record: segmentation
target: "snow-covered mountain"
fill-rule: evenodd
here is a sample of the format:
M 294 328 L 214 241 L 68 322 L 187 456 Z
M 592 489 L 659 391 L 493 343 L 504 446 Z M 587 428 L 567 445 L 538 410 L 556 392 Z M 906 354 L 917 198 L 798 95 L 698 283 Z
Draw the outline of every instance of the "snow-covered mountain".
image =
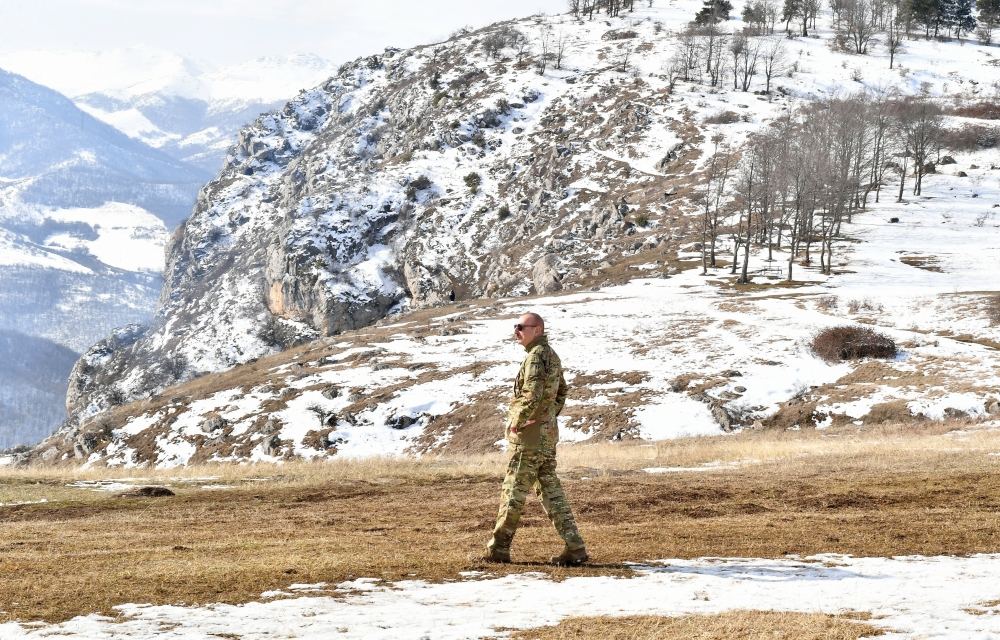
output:
M 928 195 L 911 208 L 877 205 L 877 224 L 859 212 L 842 233 L 871 241 L 867 250 L 838 238 L 836 267 L 850 273 L 853 259 L 867 270 L 861 278 L 800 266 L 794 286 L 767 288 L 760 300 L 737 297 L 721 268 L 703 277 L 691 271 L 701 243 L 706 172 L 718 140 L 733 149 L 786 114 L 819 98 L 865 88 L 931 96 L 950 105 L 988 97 L 989 77 L 998 81 L 995 51 L 978 45 L 908 39 L 892 70 L 882 49 L 864 57 L 835 50 L 829 19 L 808 38 L 770 38 L 784 47 L 780 73 L 730 77 L 713 85 L 684 80 L 676 65 L 695 36 L 683 34 L 701 3 L 679 0 L 609 18 L 536 17 L 460 34 L 444 43 L 360 59 L 344 66 L 336 76 L 244 129 L 220 174 L 202 192 L 195 212 L 171 242 L 161 308 L 153 325 L 123 329 L 91 349 L 76 365 L 68 404 L 78 421 L 42 447 L 50 457 L 78 455 L 127 463 L 324 455 L 349 450 L 419 451 L 445 444 L 500 401 L 512 354 L 497 347 L 504 334 L 487 316 L 514 314 L 522 302 L 478 300 L 576 289 L 585 293 L 533 301 L 550 316 L 572 318 L 580 326 L 561 330 L 586 355 L 577 364 L 583 406 L 567 415 L 589 437 L 662 437 L 674 419 L 695 429 L 718 428 L 718 407 L 740 414 L 739 424 L 770 418 L 817 389 L 836 386 L 852 369 L 820 363 L 804 343 L 814 329 L 844 318 L 887 326 L 911 349 L 897 374 L 918 364 L 957 360 L 955 379 L 992 380 L 989 342 L 998 338 L 980 310 L 991 281 L 982 266 L 996 257 L 996 225 L 987 222 L 1000 191 L 991 151 L 961 156 L 961 171 L 927 179 Z M 954 379 L 943 377 L 930 406 L 905 385 L 869 396 L 862 385 L 812 398 L 803 422 L 820 415 L 854 417 L 860 407 L 911 401 L 911 413 L 982 413 L 989 400 L 977 382 L 961 399 L 946 395 Z M 969 262 L 956 261 L 940 279 L 917 268 L 942 235 L 927 231 L 945 197 L 956 243 L 969 247 Z M 460 326 L 427 311 L 384 328 L 352 332 L 394 313 L 451 303 L 472 306 Z M 327 338 L 289 354 L 156 395 L 170 383 L 233 368 L 318 336 Z M 943 321 L 970 333 L 972 343 L 921 338 L 944 335 Z M 727 235 L 739 229 L 739 210 L 723 212 Z M 912 211 L 912 233 L 886 222 Z M 610 286 L 644 275 L 659 278 L 621 288 Z M 758 273 L 767 273 L 766 251 L 752 260 Z M 143 402 L 90 418 L 131 398 Z M 976 318 L 967 322 L 954 305 L 958 299 Z M 886 302 L 864 304 L 863 297 L 877 290 Z M 722 200 L 732 200 L 737 180 L 732 176 Z M 844 300 L 820 300 L 841 286 Z M 865 316 L 882 303 L 885 317 Z M 460 404 L 474 396 L 473 412 Z
M 136 140 L 83 112 L 64 96 L 15 74 L 0 70 L 0 200 L 0 327 L 4 382 L 0 398 L 0 446 L 37 441 L 52 431 L 64 417 L 65 381 L 76 356 L 116 325 L 148 319 L 154 309 L 160 283 L 167 232 L 188 214 L 206 174 Z
M 318 56 L 305 54 L 262 58 L 228 66 L 215 66 L 195 62 L 176 54 L 152 49 L 131 48 L 94 52 L 65 50 L 23 51 L 0 55 L 0 67 L 8 68 L 70 96 L 84 111 L 176 159 L 216 172 L 239 129 L 262 113 L 277 108 L 304 87 L 312 86 L 335 73 L 336 67 Z

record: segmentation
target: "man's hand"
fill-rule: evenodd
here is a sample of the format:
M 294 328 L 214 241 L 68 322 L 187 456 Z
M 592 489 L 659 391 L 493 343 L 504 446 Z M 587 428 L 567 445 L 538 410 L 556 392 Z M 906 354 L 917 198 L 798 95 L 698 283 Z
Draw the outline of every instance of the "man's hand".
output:
M 516 434 L 531 426 L 537 423 L 537 420 L 532 419 L 525 422 L 520 427 L 514 426 L 511 427 L 511 432 Z

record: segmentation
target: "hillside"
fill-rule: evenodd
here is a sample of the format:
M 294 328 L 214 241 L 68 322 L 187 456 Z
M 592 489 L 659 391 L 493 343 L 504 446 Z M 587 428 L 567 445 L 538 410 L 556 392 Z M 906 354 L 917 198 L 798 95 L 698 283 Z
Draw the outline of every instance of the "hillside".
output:
M 998 329 L 991 324 L 1000 196 L 994 150 L 947 136 L 917 194 L 892 203 L 900 178 L 885 160 L 884 193 L 830 225 L 823 216 L 821 263 L 797 266 L 791 283 L 779 278 L 789 254 L 780 246 L 755 251 L 747 264 L 756 281 L 740 286 L 730 271 L 732 238 L 741 232 L 739 180 L 721 191 L 720 265 L 700 275 L 701 211 L 715 139 L 744 156 L 785 113 L 815 114 L 801 108 L 838 96 L 867 87 L 933 101 L 951 131 L 995 131 L 995 124 L 958 107 L 991 99 L 989 78 L 999 76 L 994 49 L 971 43 L 907 40 L 890 71 L 888 56 L 878 45 L 865 57 L 832 50 L 828 14 L 809 38 L 781 39 L 785 63 L 781 74 L 744 78 L 747 91 L 682 79 L 674 67 L 697 2 L 677 2 L 606 18 L 538 17 L 457 35 L 446 43 L 354 61 L 333 78 L 244 130 L 223 171 L 202 193 L 197 209 L 172 242 L 158 324 L 121 333 L 92 349 L 76 366 L 68 405 L 79 420 L 36 450 L 48 460 L 71 457 L 122 464 L 176 465 L 206 459 L 233 460 L 490 448 L 500 431 L 497 412 L 519 353 L 503 343 L 510 319 L 528 306 L 546 316 L 575 388 L 564 417 L 565 439 L 658 438 L 754 426 L 801 428 L 905 418 L 984 417 L 996 411 Z M 903 348 L 896 360 L 833 365 L 814 357 L 807 342 L 819 328 L 847 321 L 880 327 Z M 548 47 L 563 38 L 560 68 L 536 50 L 544 33 Z M 331 336 L 267 359 L 279 349 L 322 336 Z M 361 328 L 387 315 L 410 311 L 371 329 Z

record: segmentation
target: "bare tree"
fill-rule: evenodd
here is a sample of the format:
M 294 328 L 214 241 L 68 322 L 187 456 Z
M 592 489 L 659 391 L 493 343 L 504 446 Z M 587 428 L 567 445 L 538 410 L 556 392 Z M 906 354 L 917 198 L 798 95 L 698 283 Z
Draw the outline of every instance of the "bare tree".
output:
M 902 49 L 905 30 L 903 22 L 897 9 L 892 9 L 892 16 L 887 20 L 886 44 L 890 57 L 890 69 L 893 69 L 895 55 Z
M 742 47 L 736 52 L 740 81 L 740 87 L 743 92 L 748 91 L 753 78 L 757 73 L 757 67 L 760 55 L 761 43 L 759 39 L 755 38 L 748 38 L 744 37 L 744 42 Z
M 621 46 L 619 61 L 620 61 L 620 72 L 625 73 L 628 69 L 628 62 L 635 48 L 635 44 L 629 42 Z
M 732 167 L 733 159 L 732 154 L 725 151 L 720 153 L 720 144 L 724 138 L 721 134 L 716 134 L 712 139 L 714 147 L 705 175 L 705 182 L 704 191 L 699 194 L 698 198 L 703 208 L 702 213 L 702 238 L 701 247 L 703 274 L 707 274 L 708 266 L 717 267 L 716 249 L 721 220 L 721 204 Z
M 744 254 L 738 283 L 745 284 L 750 282 L 748 271 L 749 257 L 754 231 L 754 224 L 755 220 L 753 203 L 759 179 L 758 172 L 760 157 L 755 145 L 751 145 L 744 153 L 744 157 L 737 183 L 737 193 L 742 203 L 739 220 L 735 236 L 734 256 L 731 273 L 735 274 L 738 267 L 738 258 L 740 246 L 744 248 Z
M 536 70 L 539 75 L 544 75 L 546 70 L 550 54 L 550 35 L 548 27 L 543 26 L 540 30 L 539 38 L 540 48 L 540 52 L 536 59 L 535 64 Z
M 898 131 L 903 141 L 904 153 L 912 158 L 915 181 L 913 191 L 914 195 L 921 195 L 922 181 L 930 157 L 940 149 L 943 130 L 941 108 L 925 97 L 909 97 L 899 102 L 897 111 Z M 902 183 L 899 198 L 902 199 Z
M 782 37 L 770 36 L 765 41 L 762 48 L 762 69 L 765 76 L 766 83 L 765 92 L 770 94 L 770 85 L 772 77 L 782 72 L 784 65 L 784 45 Z
M 876 32 L 872 4 L 872 0 L 832 0 L 841 7 L 838 15 L 842 17 L 842 27 L 838 34 L 852 51 L 858 54 L 866 54 L 870 42 Z
M 529 38 L 519 31 L 514 31 L 510 39 L 510 44 L 516 51 L 518 63 L 521 63 L 525 55 L 529 54 L 530 48 L 530 43 Z
M 820 0 L 802 0 L 803 10 L 802 16 L 803 24 L 803 36 L 806 36 L 805 29 L 805 24 L 808 23 L 811 28 L 815 30 L 817 17 L 821 6 Z
M 741 32 L 735 32 L 729 42 L 728 48 L 731 58 L 731 68 L 733 76 L 733 90 L 739 90 L 740 66 L 740 60 L 744 51 L 748 45 L 748 39 L 746 35 Z
M 579 17 L 580 13 L 581 4 L 581 0 L 568 0 L 567 5 L 570 13 L 575 17 Z
M 564 33 L 560 31 L 557 36 L 555 43 L 555 68 L 561 70 L 562 68 L 561 64 L 566 50 L 568 40 Z
M 700 79 L 701 65 L 700 57 L 701 49 L 698 39 L 692 29 L 687 29 L 678 37 L 678 45 L 670 60 L 670 82 L 672 86 L 676 79 L 682 79 L 686 82 Z

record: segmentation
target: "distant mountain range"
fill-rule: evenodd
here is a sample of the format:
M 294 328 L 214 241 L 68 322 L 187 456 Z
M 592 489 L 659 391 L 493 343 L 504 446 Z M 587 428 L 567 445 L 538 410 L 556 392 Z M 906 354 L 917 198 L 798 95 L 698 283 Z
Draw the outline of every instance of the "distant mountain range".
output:
M 77 354 L 112 327 L 149 318 L 158 295 L 167 231 L 187 216 L 207 173 L 155 149 L 88 115 L 62 94 L 15 74 L 0 70 L 0 213 L 0 363 L 0 447 L 35 441 L 53 429 L 64 416 L 66 380 Z
M 178 159 L 214 173 L 218 171 L 237 131 L 261 113 L 276 109 L 303 88 L 314 86 L 336 72 L 335 65 L 320 57 L 307 54 L 263 58 L 224 67 L 210 67 L 171 53 L 149 49 L 120 49 L 104 52 L 58 51 L 31 51 L 0 55 L 0 67 L 15 71 L 71 97 L 81 109 L 127 134 Z M 101 69 L 103 73 L 95 74 L 91 69 Z
M 104 52 L 36 51 L 0 55 L 0 131 L 0 363 L 0 448 L 41 440 L 65 418 L 66 381 L 76 357 L 114 327 L 150 321 L 160 290 L 168 232 L 189 216 L 200 188 L 218 170 L 240 127 L 332 73 L 329 62 L 311 55 L 263 59 L 213 70 L 178 56 L 158 51 L 133 49 Z

